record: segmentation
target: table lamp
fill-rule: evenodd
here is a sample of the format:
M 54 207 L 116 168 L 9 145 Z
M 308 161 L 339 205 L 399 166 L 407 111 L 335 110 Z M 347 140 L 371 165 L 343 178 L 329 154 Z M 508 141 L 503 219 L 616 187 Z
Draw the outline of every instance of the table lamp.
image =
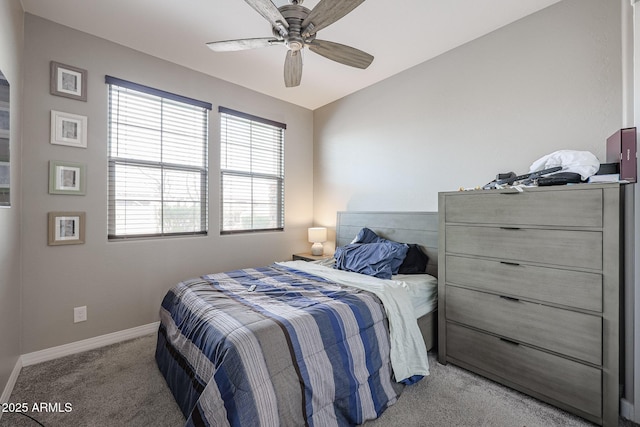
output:
M 314 255 L 319 256 L 323 255 L 324 251 L 323 243 L 327 240 L 327 229 L 324 227 L 312 227 L 308 229 L 308 241 L 313 243 L 311 250 L 311 254 Z

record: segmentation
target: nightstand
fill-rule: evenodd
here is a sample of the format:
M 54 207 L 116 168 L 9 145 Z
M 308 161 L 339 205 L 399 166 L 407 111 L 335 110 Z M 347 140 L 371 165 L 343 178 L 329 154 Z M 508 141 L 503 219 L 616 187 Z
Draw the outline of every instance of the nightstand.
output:
M 292 257 L 293 260 L 311 261 L 315 261 L 326 260 L 332 258 L 332 256 L 330 255 L 313 255 L 310 253 L 301 253 L 297 254 L 293 254 Z

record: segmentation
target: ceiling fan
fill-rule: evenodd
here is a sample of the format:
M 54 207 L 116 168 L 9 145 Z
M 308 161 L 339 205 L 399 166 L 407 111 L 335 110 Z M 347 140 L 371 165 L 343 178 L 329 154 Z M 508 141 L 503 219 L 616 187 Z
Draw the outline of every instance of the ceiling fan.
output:
M 366 52 L 338 43 L 316 39 L 316 35 L 319 30 L 328 26 L 340 19 L 364 2 L 364 0 L 321 0 L 312 11 L 302 6 L 303 0 L 289 0 L 291 4 L 278 7 L 270 0 L 244 0 L 271 23 L 274 37 L 254 38 L 213 42 L 207 43 L 208 47 L 214 51 L 218 52 L 246 50 L 274 45 L 284 45 L 288 49 L 285 60 L 284 69 L 284 79 L 286 87 L 300 86 L 302 73 L 302 49 L 307 46 L 311 51 L 334 61 L 353 67 L 364 69 L 370 65 L 374 57 Z

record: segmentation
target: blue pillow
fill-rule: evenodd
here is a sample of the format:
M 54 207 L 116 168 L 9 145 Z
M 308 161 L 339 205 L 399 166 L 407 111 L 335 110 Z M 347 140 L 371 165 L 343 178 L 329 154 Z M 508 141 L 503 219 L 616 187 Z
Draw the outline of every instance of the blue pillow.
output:
M 378 236 L 375 232 L 365 226 L 359 232 L 351 243 L 353 244 L 360 243 L 364 244 L 379 243 L 388 243 L 391 245 L 395 246 L 395 253 L 394 258 L 391 263 L 392 275 L 399 274 L 399 270 L 405 261 L 405 260 L 409 246 L 405 244 L 392 241 Z
M 406 245 L 398 244 L 388 241 L 383 242 L 362 244 L 361 243 L 351 244 L 337 248 L 334 256 L 336 260 L 335 268 L 369 275 L 380 278 L 387 279 L 391 279 L 393 274 L 397 274 L 398 259 L 403 260 L 408 249 Z
M 362 228 L 351 243 L 377 243 L 386 239 L 381 238 L 373 231 L 366 227 Z

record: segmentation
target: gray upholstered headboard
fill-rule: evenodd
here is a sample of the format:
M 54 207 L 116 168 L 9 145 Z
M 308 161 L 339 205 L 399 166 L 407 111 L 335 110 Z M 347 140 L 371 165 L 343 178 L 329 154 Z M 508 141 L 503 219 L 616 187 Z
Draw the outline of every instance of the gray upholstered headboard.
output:
M 337 213 L 336 234 L 336 246 L 341 246 L 351 242 L 361 228 L 368 227 L 382 237 L 398 242 L 419 244 L 428 256 L 429 260 L 427 267 L 427 273 L 437 277 L 438 273 L 438 212 L 370 212 L 342 211 Z

